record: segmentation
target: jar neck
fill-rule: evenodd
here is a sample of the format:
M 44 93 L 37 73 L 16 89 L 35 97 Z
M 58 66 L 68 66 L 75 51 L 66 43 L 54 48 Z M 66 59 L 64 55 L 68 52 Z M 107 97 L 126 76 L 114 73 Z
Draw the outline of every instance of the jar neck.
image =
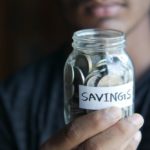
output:
M 86 30 L 81 30 L 74 33 L 73 38 L 73 43 L 72 45 L 75 50 L 85 53 L 94 53 L 101 52 L 118 51 L 123 50 L 125 46 L 125 38 L 124 33 L 120 32 L 121 31 L 111 30 L 107 30 L 89 29 L 84 29 Z

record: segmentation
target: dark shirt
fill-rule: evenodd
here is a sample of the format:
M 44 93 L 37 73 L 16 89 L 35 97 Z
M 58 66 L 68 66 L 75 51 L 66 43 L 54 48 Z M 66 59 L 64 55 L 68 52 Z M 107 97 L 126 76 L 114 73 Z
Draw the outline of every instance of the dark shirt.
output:
M 63 69 L 66 56 L 62 50 L 49 56 L 43 60 L 33 65 L 27 67 L 20 71 L 15 75 L 8 80 L 2 82 L 0 89 L 0 150 L 38 150 L 41 144 L 48 139 L 51 135 L 55 134 L 58 130 L 64 126 L 63 107 Z M 143 115 L 145 119 L 145 123 L 142 129 L 143 135 L 143 139 L 140 146 L 139 150 L 150 150 L 150 111 L 150 71 L 148 71 L 140 77 L 136 83 L 135 110 Z

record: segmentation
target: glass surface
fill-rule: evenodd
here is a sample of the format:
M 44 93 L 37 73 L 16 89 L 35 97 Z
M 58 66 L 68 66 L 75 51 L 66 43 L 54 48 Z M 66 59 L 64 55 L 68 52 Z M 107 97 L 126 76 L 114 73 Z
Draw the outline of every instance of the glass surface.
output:
M 97 35 L 94 30 L 83 30 L 78 32 L 74 34 L 74 41 L 73 43 L 74 49 L 68 58 L 65 64 L 64 71 L 64 110 L 65 122 L 68 123 L 75 118 L 88 113 L 92 110 L 90 110 L 79 108 L 79 86 L 82 85 L 90 87 L 112 87 L 124 85 L 133 82 L 133 99 L 134 97 L 134 69 L 131 61 L 125 50 L 124 41 L 125 43 L 124 34 L 118 31 L 103 31 L 101 36 L 99 30 Z M 102 49 L 88 42 L 91 37 L 94 43 L 101 40 L 99 38 L 105 39 L 108 43 L 101 43 L 104 45 Z M 127 108 L 122 108 L 124 113 L 123 117 L 133 114 L 133 105 Z M 94 47 L 89 46 L 87 49 L 86 45 L 91 45 Z M 77 37 L 78 33 L 81 37 Z M 78 41 L 83 37 L 82 41 Z M 114 45 L 112 50 L 111 45 Z M 111 42 L 109 43 L 109 39 L 111 39 Z M 109 34 L 111 34 L 110 36 L 109 38 Z M 112 40 L 113 38 L 113 43 Z

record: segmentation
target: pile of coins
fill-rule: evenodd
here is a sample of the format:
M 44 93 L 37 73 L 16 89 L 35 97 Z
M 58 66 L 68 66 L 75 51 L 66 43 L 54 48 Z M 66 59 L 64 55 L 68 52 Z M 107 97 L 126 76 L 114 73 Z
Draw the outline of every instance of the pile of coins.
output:
M 68 104 L 66 105 L 70 107 L 65 108 L 70 112 L 71 118 L 74 118 L 84 114 L 88 112 L 88 110 L 80 109 L 79 106 L 79 85 L 83 85 L 93 87 L 103 87 L 116 86 L 124 84 L 129 82 L 132 78 L 132 74 L 130 74 L 130 69 L 125 66 L 121 66 L 123 65 L 121 62 L 119 57 L 117 56 L 106 57 L 104 53 L 95 54 L 91 55 L 79 53 L 75 58 L 73 63 L 66 63 L 65 70 L 64 78 L 65 82 L 65 96 L 67 100 Z M 127 108 L 129 112 L 130 114 L 131 108 Z M 129 114 L 124 114 L 127 115 Z

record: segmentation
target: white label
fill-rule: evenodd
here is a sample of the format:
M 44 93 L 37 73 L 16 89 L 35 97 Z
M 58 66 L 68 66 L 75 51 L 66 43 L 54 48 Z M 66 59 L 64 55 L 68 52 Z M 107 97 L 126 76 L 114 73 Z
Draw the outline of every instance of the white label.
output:
M 133 82 L 129 82 L 129 83 L 117 86 L 109 87 L 91 87 L 80 85 L 79 86 L 79 107 L 85 109 L 96 110 L 106 108 L 113 106 L 120 107 L 120 108 L 130 106 L 133 104 Z

